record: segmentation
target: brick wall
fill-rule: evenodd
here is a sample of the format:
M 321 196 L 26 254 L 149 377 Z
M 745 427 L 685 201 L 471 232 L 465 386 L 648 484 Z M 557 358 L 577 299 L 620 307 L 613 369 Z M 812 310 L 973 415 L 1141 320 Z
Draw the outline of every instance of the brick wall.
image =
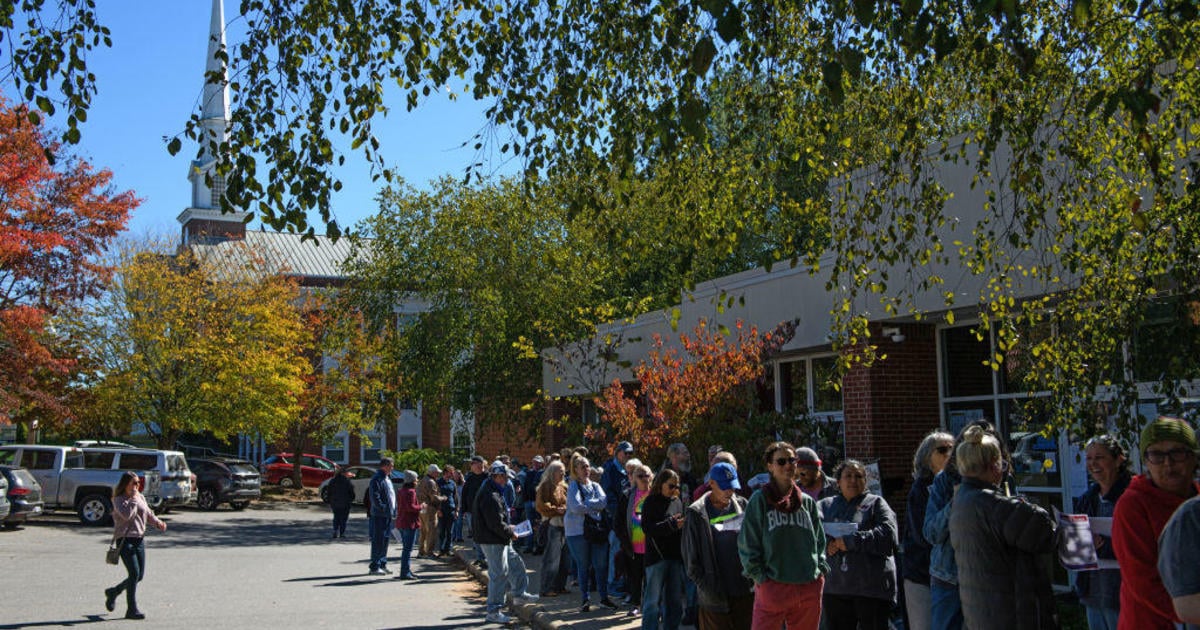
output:
M 925 434 L 939 427 L 940 418 L 938 401 L 937 376 L 936 332 L 933 324 L 903 324 L 898 326 L 907 339 L 898 344 L 881 335 L 881 325 L 872 325 L 873 338 L 882 339 L 879 350 L 888 357 L 868 368 L 855 367 L 843 378 L 843 387 L 846 451 L 848 457 L 879 460 L 881 476 L 885 484 L 885 497 L 902 522 L 905 509 L 905 500 L 911 481 L 911 458 Z

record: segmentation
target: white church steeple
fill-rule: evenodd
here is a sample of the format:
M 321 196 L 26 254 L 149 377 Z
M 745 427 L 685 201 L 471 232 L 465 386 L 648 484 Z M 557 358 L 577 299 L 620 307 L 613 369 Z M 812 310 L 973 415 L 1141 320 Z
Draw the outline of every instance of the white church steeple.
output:
M 230 113 L 228 80 L 226 73 L 226 63 L 218 56 L 226 47 L 223 0 L 213 0 L 206 58 L 200 123 L 201 137 L 199 157 L 190 164 L 188 178 L 192 186 L 191 205 L 176 218 L 182 225 L 183 245 L 206 241 L 236 239 L 245 235 L 245 222 L 249 214 L 245 212 L 221 213 L 221 200 L 225 192 L 224 178 L 212 171 L 216 161 L 209 143 L 228 141 Z

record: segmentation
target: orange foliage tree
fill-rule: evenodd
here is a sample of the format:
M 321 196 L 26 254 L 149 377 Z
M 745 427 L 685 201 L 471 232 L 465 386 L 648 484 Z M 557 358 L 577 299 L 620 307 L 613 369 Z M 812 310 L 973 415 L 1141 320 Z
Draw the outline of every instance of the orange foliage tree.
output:
M 22 107 L 11 107 L 0 97 L 0 422 L 40 417 L 60 418 L 69 416 L 67 384 L 78 363 L 78 355 L 66 341 L 53 334 L 48 322 L 60 309 L 97 294 L 110 271 L 97 257 L 128 222 L 130 212 L 140 202 L 131 191 L 115 192 L 111 188 L 112 173 L 106 169 L 96 170 L 83 159 L 61 159 L 53 165 L 46 157 L 59 151 L 58 143 L 48 140 L 41 118 Z
M 660 335 L 655 335 L 651 352 L 633 371 L 637 383 L 628 387 L 616 379 L 595 401 L 602 415 L 603 426 L 589 428 L 587 436 L 612 443 L 622 439 L 632 442 L 638 454 L 655 452 L 672 442 L 695 442 L 694 446 L 729 442 L 732 427 L 738 433 L 755 432 L 749 425 L 761 416 L 759 388 L 766 376 L 765 364 L 794 334 L 795 322 L 783 322 L 772 331 L 760 334 L 756 327 L 746 328 L 739 319 L 731 331 L 720 327 L 716 330 L 702 319 L 690 334 L 681 333 L 679 348 L 667 346 Z

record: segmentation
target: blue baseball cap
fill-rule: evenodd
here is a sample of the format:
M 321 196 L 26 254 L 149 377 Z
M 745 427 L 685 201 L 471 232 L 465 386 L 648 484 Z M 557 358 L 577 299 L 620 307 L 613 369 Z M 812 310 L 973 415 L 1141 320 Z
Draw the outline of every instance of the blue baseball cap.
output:
M 740 490 L 741 486 L 739 481 L 737 472 L 734 466 L 725 462 L 720 462 L 713 465 L 709 472 L 709 479 L 717 482 L 719 488 L 723 490 Z

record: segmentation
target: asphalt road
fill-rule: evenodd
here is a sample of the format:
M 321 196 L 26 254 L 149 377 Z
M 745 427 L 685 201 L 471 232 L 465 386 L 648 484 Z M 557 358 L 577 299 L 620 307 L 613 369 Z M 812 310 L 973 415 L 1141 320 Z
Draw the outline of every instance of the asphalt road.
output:
M 143 621 L 125 620 L 123 596 L 113 614 L 105 612 L 103 589 L 124 579 L 124 567 L 107 565 L 103 558 L 112 529 L 82 527 L 73 514 L 46 516 L 17 531 L 0 530 L 0 630 L 23 628 L 75 627 L 114 622 L 123 627 L 174 628 L 400 628 L 434 630 L 501 626 L 484 623 L 483 590 L 460 565 L 434 560 L 414 560 L 414 569 L 423 579 L 413 582 L 367 576 L 368 551 L 365 516 L 359 511 L 351 515 L 349 538 L 329 541 L 329 512 L 323 505 L 261 504 L 239 513 L 224 506 L 215 513 L 183 508 L 165 516 L 167 532 L 149 531 L 146 538 L 147 570 L 138 592 L 139 606 L 148 617 Z M 399 571 L 399 546 L 392 544 L 389 567 Z

